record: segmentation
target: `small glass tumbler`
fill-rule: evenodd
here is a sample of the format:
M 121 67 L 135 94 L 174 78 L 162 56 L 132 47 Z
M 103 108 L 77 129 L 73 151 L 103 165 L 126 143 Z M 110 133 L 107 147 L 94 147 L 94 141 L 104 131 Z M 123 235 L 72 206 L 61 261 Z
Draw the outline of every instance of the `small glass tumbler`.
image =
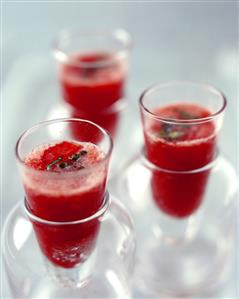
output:
M 100 224 L 99 217 L 93 216 L 103 209 L 109 161 L 112 150 L 112 140 L 106 132 L 94 123 L 78 119 L 60 119 L 40 123 L 26 131 L 19 139 L 16 146 L 16 154 L 21 176 L 25 190 L 26 198 L 26 204 L 40 247 L 48 262 L 49 271 L 58 276 L 59 268 L 69 269 L 66 273 L 74 276 L 75 266 L 80 268 L 91 257 L 98 234 Z M 70 165 L 74 168 L 76 158 L 82 161 L 81 153 L 91 158 L 93 148 L 99 150 L 103 157 L 87 167 L 78 167 L 70 170 L 64 169 L 66 162 L 62 162 L 66 155 Z M 31 162 L 36 163 L 34 159 L 38 154 L 39 149 L 44 149 L 44 158 L 41 163 L 52 161 L 46 167 L 45 163 L 43 168 L 35 168 L 26 163 L 27 157 L 31 156 Z M 90 147 L 88 152 L 84 150 L 77 154 L 72 155 L 72 147 L 85 144 Z M 48 152 L 49 145 L 56 145 L 53 158 L 53 152 Z M 49 171 L 51 167 L 56 167 L 59 171 Z M 77 137 L 72 133 L 77 130 Z
M 15 206 L 9 215 L 4 225 L 2 239 L 3 258 L 10 288 L 13 298 L 110 298 L 131 298 L 131 278 L 134 265 L 135 243 L 131 218 L 123 206 L 106 192 L 103 205 L 97 213 L 87 218 L 66 222 L 53 222 L 37 217 L 30 212 L 25 201 L 25 206 L 21 202 Z M 67 262 L 69 266 L 76 265 L 70 268 L 62 267 L 60 265 L 49 268 L 49 262 L 47 258 L 51 258 L 59 258 L 60 264 Z M 75 263 L 80 261 L 80 266 Z
M 140 102 L 140 108 L 145 141 L 145 149 L 146 155 L 149 161 L 159 167 L 170 170 L 183 171 L 191 170 L 200 168 L 208 164 L 214 159 L 217 146 L 217 140 L 218 132 L 222 125 L 224 112 L 226 105 L 226 100 L 223 94 L 211 86 L 203 84 L 184 81 L 176 81 L 174 82 L 164 83 L 156 85 L 148 89 L 141 95 Z
M 134 218 L 137 243 L 136 265 L 134 275 L 134 288 L 145 297 L 177 298 L 182 297 L 205 298 L 212 295 L 231 276 L 232 260 L 235 255 L 235 247 L 237 240 L 236 230 L 237 226 L 237 203 L 236 199 L 237 191 L 237 178 L 236 173 L 229 161 L 219 154 L 214 160 L 207 165 L 199 169 L 191 171 L 167 171 L 150 163 L 143 152 L 132 160 L 111 184 L 110 188 L 124 203 L 129 209 Z M 185 207 L 192 209 L 192 205 L 197 206 L 192 216 L 183 218 L 172 216 L 172 211 L 186 211 Z M 156 199 L 153 190 L 154 184 L 159 193 Z
M 125 95 L 125 87 L 128 71 L 128 59 L 131 46 L 131 39 L 128 33 L 122 29 L 118 29 L 111 31 L 81 31 L 75 32 L 63 31 L 54 44 L 54 55 L 56 59 L 58 67 L 58 76 L 63 98 L 66 103 L 70 104 L 77 114 L 86 114 L 89 120 L 94 121 L 97 113 L 104 117 L 104 114 L 117 102 L 124 99 Z

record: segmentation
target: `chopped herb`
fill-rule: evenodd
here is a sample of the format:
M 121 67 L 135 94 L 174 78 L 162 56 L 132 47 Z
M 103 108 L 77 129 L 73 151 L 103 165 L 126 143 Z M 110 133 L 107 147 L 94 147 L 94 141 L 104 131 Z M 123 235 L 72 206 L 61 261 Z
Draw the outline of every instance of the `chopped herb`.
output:
M 159 134 L 159 137 L 163 138 L 167 138 L 168 136 L 168 132 L 167 134 L 166 130 L 162 129 L 161 128 L 158 134 Z
M 74 161 L 76 161 L 82 156 L 78 153 L 76 153 L 72 155 L 70 159 Z
M 55 160 L 46 166 L 48 171 L 52 169 L 52 166 L 57 164 L 57 163 L 61 161 L 63 162 L 58 164 L 58 168 L 59 167 L 63 169 L 69 166 L 75 165 L 74 164 L 74 162 L 78 161 L 81 157 L 87 154 L 87 151 L 85 150 L 83 150 L 78 153 L 73 154 L 72 156 L 68 158 L 68 162 L 67 162 L 62 161 L 63 160 L 63 157 L 59 157 Z M 78 170 L 79 169 L 85 168 L 83 166 L 79 166 Z
M 76 153 L 71 156 L 70 158 L 72 161 L 76 161 L 80 159 L 80 157 L 86 155 L 87 153 L 87 151 L 83 150 L 81 151 L 79 152 L 81 153 Z
M 169 133 L 168 136 L 170 139 L 176 139 L 184 135 L 184 132 L 180 131 L 173 131 Z
M 82 150 L 81 152 L 80 150 L 80 155 L 83 156 L 87 154 L 87 151 L 86 150 Z
M 63 169 L 67 167 L 68 166 L 70 165 L 66 162 L 61 162 L 59 165 L 59 167 Z
M 168 134 L 170 134 L 175 128 L 175 126 L 171 124 L 166 123 L 164 124 L 163 125 L 163 130 Z
M 160 129 L 158 133 L 160 138 L 163 138 L 169 141 L 171 141 L 179 138 L 183 136 L 186 133 L 177 126 L 170 124 L 164 124 Z
M 182 117 L 184 119 L 196 119 L 199 118 L 195 115 L 186 111 L 182 110 L 178 110 L 178 112 L 181 118 Z
M 52 166 L 56 164 L 62 160 L 62 157 L 58 157 L 58 158 L 49 164 L 47 165 L 47 169 L 48 171 L 51 170 Z

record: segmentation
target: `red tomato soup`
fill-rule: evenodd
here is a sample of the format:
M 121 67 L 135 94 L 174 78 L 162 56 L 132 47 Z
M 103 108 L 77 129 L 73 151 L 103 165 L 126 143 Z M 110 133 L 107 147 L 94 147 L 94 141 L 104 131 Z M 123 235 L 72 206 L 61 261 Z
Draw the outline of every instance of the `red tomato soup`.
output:
M 117 127 L 119 120 L 120 116 L 120 112 L 118 111 L 107 112 L 99 113 L 101 112 L 95 113 L 88 113 L 80 112 L 75 110 L 71 112 L 71 117 L 89 120 L 97 124 L 101 127 L 105 129 L 110 135 L 113 139 L 115 136 L 117 131 Z M 78 127 L 78 126 L 73 124 L 71 127 L 74 138 L 78 140 L 82 138 L 82 132 L 79 132 Z M 100 140 L 100 136 L 95 136 L 94 140 L 92 141 L 97 142 Z
M 64 100 L 72 106 L 76 110 L 87 113 L 95 113 L 106 109 L 120 99 L 124 97 L 124 89 L 126 73 L 126 61 L 118 59 L 111 53 L 107 53 L 95 52 L 96 53 L 76 54 L 72 54 L 69 59 L 69 63 L 62 64 L 60 67 L 60 81 Z
M 100 162 L 106 155 L 95 145 L 91 143 L 63 141 L 55 144 L 39 146 L 26 156 L 25 161 L 25 165 L 29 166 L 27 171 L 24 175 L 24 184 L 28 209 L 35 215 L 45 220 L 61 222 L 78 220 L 83 219 L 92 215 L 98 211 L 102 205 L 105 193 L 106 173 L 105 167 Z M 78 263 L 84 261 L 94 248 L 95 243 L 99 227 L 99 220 L 95 219 L 87 222 L 69 225 L 61 225 L 57 226 L 40 222 L 33 221 L 34 227 L 40 247 L 47 258 L 52 262 L 57 265 L 67 268 L 73 267 Z M 99 168 L 95 168 L 96 164 Z
M 182 103 L 165 106 L 154 110 L 153 114 L 166 120 L 150 119 L 144 128 L 145 144 L 146 155 L 150 162 L 160 168 L 153 170 L 152 181 L 152 192 L 156 203 L 161 210 L 174 217 L 186 217 L 193 213 L 199 206 L 202 200 L 206 186 L 209 172 L 208 170 L 193 172 L 197 169 L 201 168 L 211 162 L 215 156 L 216 142 L 215 126 L 211 118 L 207 121 L 200 121 L 200 119 L 210 117 L 211 113 L 204 108 L 198 105 Z M 186 173 L 184 171 L 194 171 Z M 178 120 L 185 120 L 182 122 L 176 120 Z

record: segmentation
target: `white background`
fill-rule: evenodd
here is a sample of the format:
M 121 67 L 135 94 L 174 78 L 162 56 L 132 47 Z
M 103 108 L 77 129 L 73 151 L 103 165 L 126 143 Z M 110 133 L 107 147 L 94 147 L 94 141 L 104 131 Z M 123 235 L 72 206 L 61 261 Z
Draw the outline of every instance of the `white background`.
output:
M 2 1 L 1 27 L 2 31 L 1 46 L 2 59 L 1 64 L 2 74 L 1 89 L 3 98 L 1 113 L 3 159 L 2 166 L 1 219 L 2 223 L 10 209 L 17 201 L 22 199 L 23 193 L 15 164 L 14 147 L 19 134 L 33 124 L 45 118 L 50 108 L 57 104 L 59 97 L 58 87 L 56 83 L 54 65 L 51 50 L 52 41 L 61 29 L 101 28 L 103 29 L 123 27 L 131 33 L 134 41 L 134 46 L 131 57 L 131 68 L 128 89 L 128 101 L 133 112 L 131 116 L 132 127 L 127 130 L 128 136 L 126 140 L 135 134 L 134 128 L 139 126 L 138 109 L 137 104 L 140 93 L 147 87 L 153 83 L 177 79 L 181 79 L 206 82 L 220 89 L 226 95 L 228 102 L 224 126 L 221 134 L 220 145 L 221 150 L 236 167 L 238 160 L 238 150 L 237 146 L 238 134 L 238 36 L 239 27 L 238 22 L 238 1 L 164 1 L 152 2 L 122 1 L 116 2 L 104 1 L 87 2 L 73 1 Z M 222 291 L 224 297 L 236 298 L 236 286 L 237 276 L 236 271 L 231 281 Z M 8 298 L 8 293 L 5 283 L 5 276 L 3 272 L 3 298 Z M 131 154 L 133 146 L 129 143 L 125 145 Z

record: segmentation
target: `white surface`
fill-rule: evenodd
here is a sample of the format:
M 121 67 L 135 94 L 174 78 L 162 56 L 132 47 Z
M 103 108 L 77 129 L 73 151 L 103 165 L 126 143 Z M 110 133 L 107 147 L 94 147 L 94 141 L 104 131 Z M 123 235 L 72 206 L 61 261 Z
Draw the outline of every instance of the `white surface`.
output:
M 33 124 L 45 118 L 49 109 L 58 103 L 59 95 L 55 77 L 54 62 L 51 53 L 51 42 L 61 28 L 109 28 L 124 27 L 132 34 L 134 41 L 134 48 L 132 54 L 131 72 L 128 87 L 128 96 L 130 104 L 130 116 L 125 124 L 125 144 L 121 145 L 122 151 L 117 159 L 124 160 L 128 152 L 130 158 L 135 146 L 140 142 L 140 131 L 135 131 L 139 126 L 139 119 L 137 103 L 140 93 L 152 83 L 176 79 L 183 79 L 207 82 L 221 89 L 225 94 L 228 100 L 228 104 L 224 126 L 221 136 L 221 149 L 234 165 L 238 165 L 238 149 L 236 143 L 238 136 L 238 35 L 238 2 L 231 1 L 151 2 L 80 2 L 34 1 L 28 2 L 14 1 L 2 1 L 2 23 L 3 37 L 0 44 L 3 58 L 1 64 L 1 68 L 3 72 L 3 101 L 2 118 L 3 140 L 2 145 L 3 153 L 2 170 L 3 176 L 2 180 L 1 215 L 3 221 L 12 206 L 23 193 L 15 163 L 14 150 L 16 140 L 21 132 Z M 237 298 L 236 285 L 238 274 L 236 270 L 231 282 L 223 288 L 217 298 Z M 3 298 L 11 298 L 7 290 L 4 271 L 2 272 L 3 282 L 1 289 Z

